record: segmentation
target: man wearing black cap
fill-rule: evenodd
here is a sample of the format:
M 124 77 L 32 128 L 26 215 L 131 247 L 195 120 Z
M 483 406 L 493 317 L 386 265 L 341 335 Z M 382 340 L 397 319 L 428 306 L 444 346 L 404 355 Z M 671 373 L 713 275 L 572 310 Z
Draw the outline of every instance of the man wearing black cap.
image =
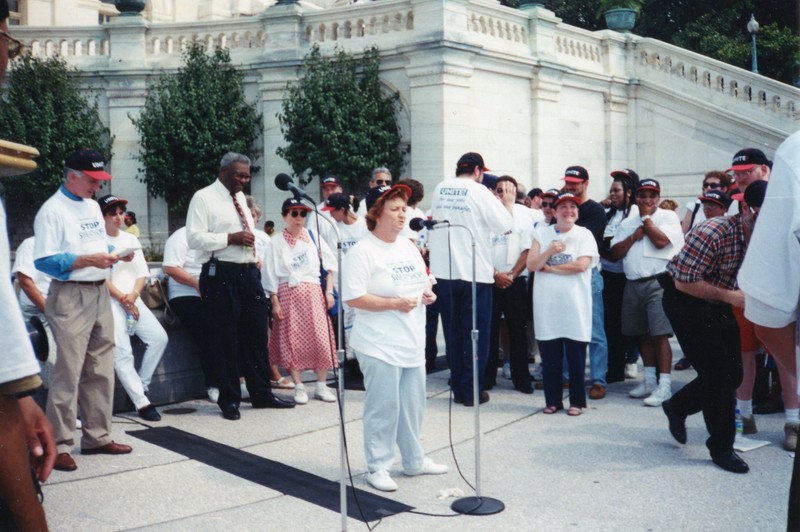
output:
M 670 432 L 679 443 L 684 444 L 687 440 L 685 417 L 702 411 L 709 436 L 706 443 L 715 464 L 732 473 L 746 473 L 750 467 L 734 452 L 735 425 L 734 421 L 735 391 L 742 379 L 742 365 L 738 327 L 731 306 L 744 307 L 744 295 L 738 288 L 736 281 L 766 189 L 765 183 L 748 186 L 746 193 L 749 209 L 730 217 L 714 217 L 696 226 L 689 234 L 681 252 L 673 258 L 667 267 L 669 276 L 661 280 L 664 289 L 663 307 L 687 357 L 697 372 L 697 377 L 663 403 L 662 407 L 668 418 Z
M 714 217 L 725 216 L 732 202 L 725 192 L 718 190 L 709 190 L 697 198 L 701 202 L 706 221 Z
M 239 405 L 241 401 L 240 376 L 244 376 L 253 408 L 292 408 L 294 404 L 274 396 L 271 390 L 266 342 L 267 336 L 268 302 L 261 284 L 261 275 L 257 265 L 253 219 L 243 191 L 244 186 L 250 182 L 250 158 L 230 151 L 221 158 L 219 179 L 194 194 L 188 209 L 186 227 L 189 247 L 197 251 L 197 261 L 203 264 L 199 281 L 200 291 L 206 305 L 211 326 L 212 351 L 218 355 L 214 360 L 219 390 L 218 404 L 225 419 L 236 420 L 240 418 Z
M 69 154 L 65 162 L 65 180 L 57 192 L 43 204 L 36 216 L 34 224 L 35 239 L 34 262 L 36 268 L 53 278 L 46 302 L 45 313 L 57 344 L 57 356 L 47 401 L 47 415 L 53 425 L 58 452 L 55 468 L 64 471 L 72 471 L 78 468 L 70 454 L 74 441 L 78 407 L 82 424 L 81 454 L 125 454 L 131 452 L 131 447 L 111 441 L 114 379 L 114 329 L 107 283 L 108 269 L 120 259 L 109 251 L 101 209 L 92 198 L 103 182 L 113 177 L 105 171 L 105 159 L 97 152 L 86 148 Z
M 608 363 L 608 345 L 605 330 L 604 309 L 602 295 L 604 285 L 602 276 L 598 267 L 593 267 L 592 272 L 592 337 L 589 345 L 590 377 L 592 386 L 589 392 L 589 398 L 595 400 L 604 398 L 606 394 Z M 581 201 L 576 225 L 587 228 L 593 234 L 599 250 L 603 248 L 603 236 L 607 221 L 605 211 L 601 205 L 588 197 L 589 173 L 583 166 L 570 166 L 564 171 L 565 190 L 574 194 L 579 197 Z
M 484 171 L 488 171 L 480 154 L 472 152 L 463 155 L 457 163 L 455 178 L 446 179 L 437 185 L 433 193 L 431 211 L 433 219 L 466 227 L 469 231 L 461 227 L 448 228 L 444 225 L 429 232 L 430 271 L 436 278 L 448 360 L 451 372 L 450 383 L 454 400 L 467 406 L 474 406 L 472 367 L 472 283 L 473 279 L 472 246 L 475 238 L 476 319 L 478 334 L 478 347 L 479 403 L 489 401 L 489 393 L 481 390 L 485 368 L 488 359 L 494 273 L 491 257 L 490 234 L 505 234 L 513 229 L 513 220 L 510 214 L 490 190 L 481 184 Z

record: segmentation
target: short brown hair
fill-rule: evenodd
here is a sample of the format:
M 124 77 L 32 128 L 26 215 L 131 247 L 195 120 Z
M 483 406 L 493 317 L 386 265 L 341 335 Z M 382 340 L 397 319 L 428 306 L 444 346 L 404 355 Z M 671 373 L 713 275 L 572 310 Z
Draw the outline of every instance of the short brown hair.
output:
M 394 186 L 378 198 L 369 210 L 365 218 L 368 230 L 372 232 L 376 226 L 377 220 L 382 214 L 383 209 L 386 202 L 391 199 L 400 198 L 407 203 L 408 199 L 407 187 L 400 187 Z
M 706 173 L 704 177 L 704 182 L 708 178 L 715 178 L 720 180 L 720 185 L 726 189 L 730 187 L 731 183 L 731 177 L 727 174 L 721 171 L 714 170 Z

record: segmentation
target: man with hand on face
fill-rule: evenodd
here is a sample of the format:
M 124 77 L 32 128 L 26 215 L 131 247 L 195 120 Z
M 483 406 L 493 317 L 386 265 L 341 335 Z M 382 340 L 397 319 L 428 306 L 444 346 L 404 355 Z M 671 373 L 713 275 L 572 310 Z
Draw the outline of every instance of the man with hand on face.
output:
M 219 178 L 210 185 L 195 193 L 188 208 L 186 228 L 189 246 L 197 251 L 197 261 L 203 264 L 199 280 L 200 292 L 206 306 L 211 327 L 212 351 L 217 354 L 214 362 L 219 390 L 218 404 L 225 419 L 234 420 L 240 419 L 239 405 L 241 401 L 240 376 L 244 376 L 253 408 L 292 408 L 295 404 L 274 396 L 271 390 L 266 342 L 269 304 L 261 284 L 261 276 L 257 264 L 252 213 L 248 210 L 243 189 L 251 180 L 249 157 L 229 151 L 221 159 Z

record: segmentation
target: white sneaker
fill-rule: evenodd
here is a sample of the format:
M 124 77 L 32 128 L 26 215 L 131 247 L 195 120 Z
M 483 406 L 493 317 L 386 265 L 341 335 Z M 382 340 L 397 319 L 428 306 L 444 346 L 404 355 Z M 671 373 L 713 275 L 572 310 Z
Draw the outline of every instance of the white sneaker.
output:
M 316 386 L 314 397 L 325 402 L 336 402 L 336 397 L 330 390 L 325 383 L 317 383 Z
M 391 478 L 389 474 L 386 470 L 379 470 L 373 473 L 368 473 L 366 479 L 369 484 L 374 488 L 381 491 L 396 491 L 398 486 Z
M 629 396 L 633 398 L 642 398 L 647 397 L 654 392 L 656 387 L 655 383 L 649 383 L 646 381 L 640 383 L 637 387 L 629 391 Z
M 81 430 L 82 428 L 82 423 L 80 419 L 76 419 L 76 430 Z
M 207 396 L 209 401 L 215 404 L 218 402 L 219 394 L 219 389 L 215 387 L 210 387 L 208 388 L 207 389 Z
M 534 368 L 532 373 L 532 377 L 534 381 L 538 382 L 543 380 L 543 371 L 541 365 L 541 364 L 536 363 L 538 364 L 534 364 Z
M 508 362 L 505 362 L 502 367 L 502 373 L 504 378 L 510 380 L 511 378 L 510 365 Z
M 246 383 L 242 382 L 240 385 L 241 398 L 242 400 L 246 400 L 250 399 L 250 397 L 249 392 L 247 388 Z
M 636 363 L 625 364 L 625 377 L 633 379 L 638 377 L 639 372 L 638 371 L 638 364 Z
M 300 383 L 301 384 L 296 384 L 295 389 L 294 400 L 296 404 L 301 405 L 308 403 L 308 396 L 304 384 Z
M 671 387 L 665 386 L 659 386 L 650 396 L 644 399 L 644 404 L 648 406 L 660 406 L 665 401 L 669 400 L 672 396 Z
M 407 476 L 413 476 L 429 474 L 430 475 L 437 475 L 446 473 L 450 470 L 447 465 L 435 463 L 431 458 L 425 457 L 422 466 L 417 470 L 411 471 L 407 470 L 403 472 Z

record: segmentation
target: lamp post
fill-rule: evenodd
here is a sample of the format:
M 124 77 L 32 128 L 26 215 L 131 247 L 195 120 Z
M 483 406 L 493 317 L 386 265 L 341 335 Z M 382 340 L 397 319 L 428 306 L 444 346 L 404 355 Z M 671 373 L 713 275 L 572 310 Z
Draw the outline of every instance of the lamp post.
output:
M 747 31 L 751 34 L 752 42 L 752 60 L 751 69 L 753 73 L 758 74 L 757 58 L 756 41 L 756 35 L 759 30 L 759 25 L 751 12 L 751 18 L 747 25 Z

